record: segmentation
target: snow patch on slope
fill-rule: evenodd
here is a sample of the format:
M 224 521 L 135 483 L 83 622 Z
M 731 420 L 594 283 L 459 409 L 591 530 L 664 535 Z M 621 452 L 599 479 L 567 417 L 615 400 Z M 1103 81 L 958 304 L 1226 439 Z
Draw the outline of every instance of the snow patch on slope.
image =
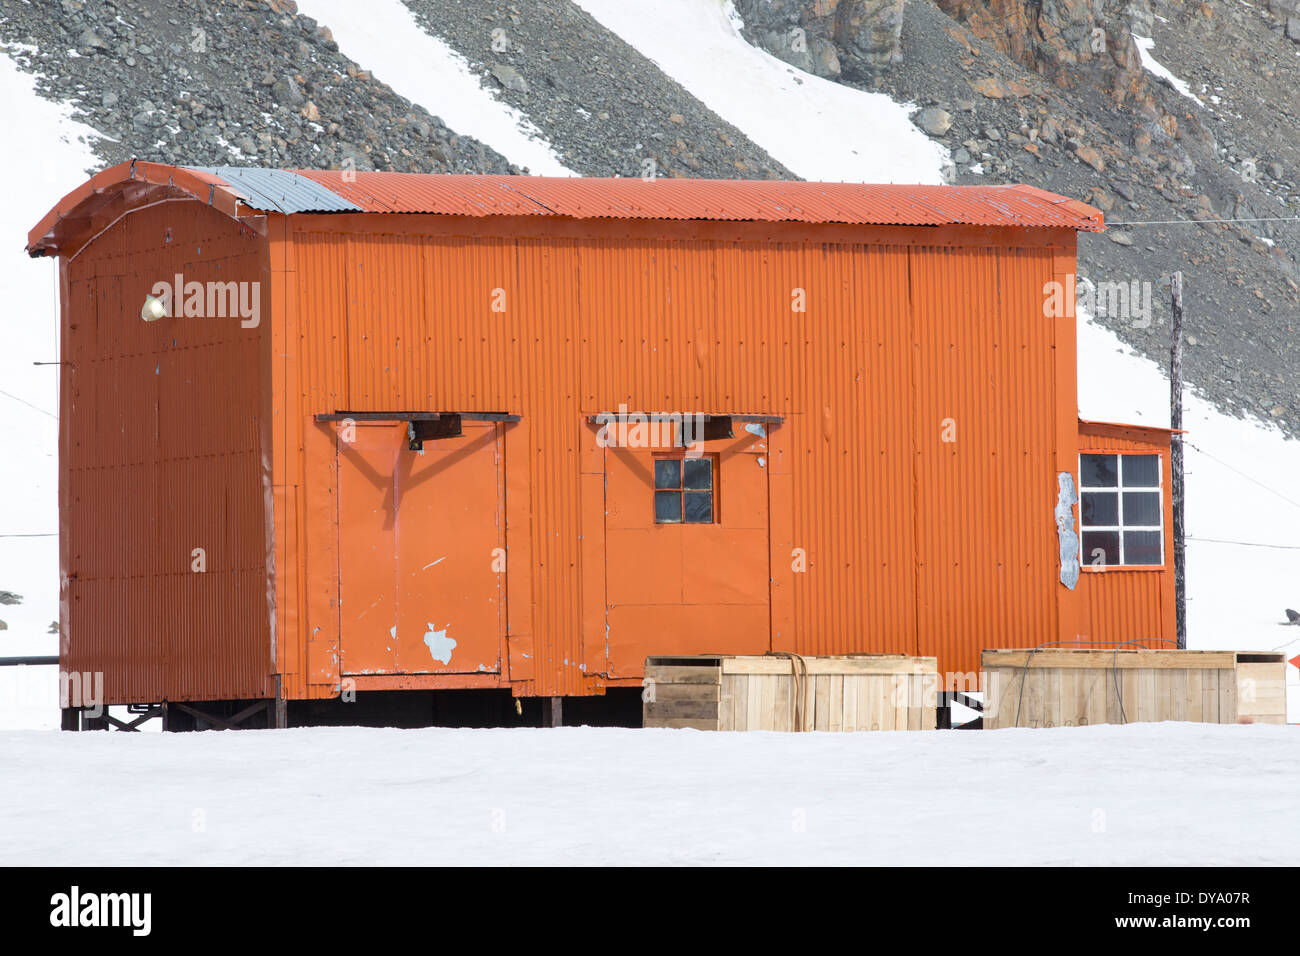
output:
M 519 111 L 497 99 L 471 70 L 467 61 L 442 40 L 427 34 L 401 0 L 300 0 L 298 10 L 330 29 L 342 53 L 391 87 L 396 93 L 422 106 L 456 133 L 477 139 L 535 175 L 573 176 L 544 137 Z
M 798 70 L 748 43 L 740 33 L 740 19 L 730 0 L 574 0 L 582 8 L 650 60 L 715 113 L 732 124 L 796 175 L 814 181 L 940 184 L 948 153 L 909 121 L 913 107 L 896 103 L 884 94 L 856 90 Z
M 1204 107 L 1204 102 L 1192 92 L 1188 83 L 1175 75 L 1155 59 L 1152 51 L 1154 47 L 1154 39 L 1132 34 L 1135 43 L 1138 48 L 1142 64 L 1145 70 L 1165 81 L 1177 92 Z
M 16 591 L 24 599 L 20 605 L 0 606 L 0 617 L 9 627 L 0 633 L 0 655 L 57 654 L 58 636 L 46 634 L 50 623 L 58 618 L 59 574 L 57 537 L 10 537 L 14 535 L 57 533 L 57 451 L 58 367 L 32 365 L 36 361 L 58 361 L 56 264 L 52 259 L 30 259 L 21 251 L 28 232 L 74 185 L 82 183 L 99 162 L 87 144 L 99 134 L 71 118 L 71 107 L 44 99 L 35 92 L 35 77 L 18 69 L 11 57 L 23 58 L 22 47 L 6 47 L 0 58 L 0 97 L 10 131 L 21 131 L 22 146 L 0 151 L 0 178 L 19 187 L 10 189 L 0 209 L 0 234 L 6 238 L 0 261 L 0 300 L 6 304 L 0 353 L 0 413 L 4 421 L 3 451 L 0 455 L 0 590 Z M 58 727 L 55 668 L 0 668 L 0 726 Z

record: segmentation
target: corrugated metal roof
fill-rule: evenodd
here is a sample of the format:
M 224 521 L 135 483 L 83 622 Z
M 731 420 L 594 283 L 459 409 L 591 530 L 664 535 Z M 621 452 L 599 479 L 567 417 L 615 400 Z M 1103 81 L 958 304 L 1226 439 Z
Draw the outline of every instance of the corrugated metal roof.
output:
M 716 220 L 928 226 L 960 225 L 1024 228 L 1040 227 L 1103 231 L 1103 214 L 1087 204 L 1025 185 L 985 186 L 923 186 L 745 180 L 615 179 L 450 175 L 352 171 L 281 170 L 238 167 L 184 167 L 131 160 L 105 170 L 70 192 L 29 232 L 27 252 L 35 256 L 69 252 L 104 226 L 100 214 L 112 216 L 162 200 L 191 196 L 231 216 L 240 216 L 240 208 L 295 214 L 352 212 L 417 213 L 463 216 L 540 216 L 592 219 Z
M 482 216 L 497 215 L 550 215 L 580 218 L 720 220 L 936 226 L 953 224 L 1024 227 L 1057 227 L 1099 231 L 1104 227 L 1102 213 L 1086 204 L 1028 186 L 922 186 L 751 180 L 617 179 L 412 174 L 374 172 L 303 171 L 299 174 L 372 212 L 417 213 Z
M 227 166 L 213 167 L 186 167 L 192 170 L 220 178 L 240 193 L 245 203 L 255 209 L 271 210 L 286 213 L 363 211 L 362 207 L 343 198 L 336 192 L 317 184 L 309 178 L 286 170 Z

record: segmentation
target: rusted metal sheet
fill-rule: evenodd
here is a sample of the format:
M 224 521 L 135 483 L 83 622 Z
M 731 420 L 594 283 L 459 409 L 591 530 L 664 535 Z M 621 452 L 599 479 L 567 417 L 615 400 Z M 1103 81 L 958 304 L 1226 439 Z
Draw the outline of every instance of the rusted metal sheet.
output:
M 1042 643 L 1056 638 L 1057 546 L 1051 516 L 1057 490 L 1053 470 L 1055 403 L 1043 399 L 1055 393 L 1052 325 L 1041 320 L 1040 292 L 1051 273 L 1051 250 L 966 248 L 912 252 L 911 265 L 913 305 L 915 482 L 918 654 L 938 656 L 941 671 L 978 671 L 981 648 Z
M 103 671 L 106 699 L 113 703 L 264 697 L 270 672 L 265 553 L 266 525 L 261 486 L 261 332 L 241 326 L 239 317 L 176 316 L 148 324 L 140 320 L 140 307 L 156 282 L 262 282 L 264 249 L 258 239 L 243 234 L 224 216 L 197 202 L 163 204 L 125 217 L 66 265 L 69 292 L 62 309 L 61 523 L 66 607 L 62 624 L 69 636 L 63 664 L 72 671 Z
M 29 233 L 27 249 L 30 255 L 67 254 L 129 212 L 162 201 L 196 199 L 232 216 L 258 211 L 288 213 L 362 211 L 396 213 L 429 213 L 458 216 L 539 216 L 577 218 L 751 221 L 933 226 L 960 225 L 1102 231 L 1102 213 L 1083 203 L 1024 185 L 951 187 L 733 180 L 621 179 L 403 174 L 366 171 L 269 170 L 234 167 L 180 167 L 132 161 L 105 170 L 67 195 Z
M 1084 440 L 1074 415 L 1073 324 L 1042 319 L 1043 284 L 1073 267 L 1073 228 L 1089 228 L 1091 212 L 1036 192 L 761 184 L 734 193 L 716 183 L 591 183 L 579 180 L 312 173 L 309 180 L 362 208 L 443 213 L 400 216 L 364 212 L 247 216 L 251 193 L 193 171 L 166 182 L 156 166 L 142 180 L 119 171 L 118 186 L 165 185 L 175 202 L 127 211 L 93 238 L 59 224 L 37 236 L 39 249 L 78 248 L 66 272 L 63 487 L 70 660 L 116 666 L 123 701 L 266 696 L 277 678 L 288 698 L 335 696 L 349 673 L 375 687 L 508 686 L 518 695 L 590 694 L 637 682 L 645 653 L 897 653 L 937 657 L 941 672 L 977 670 L 982 648 L 1032 645 L 1089 627 L 1110 634 L 1151 628 L 1148 587 L 1085 573 L 1076 596 L 1060 585 L 1055 527 L 1056 475 Z M 592 417 L 617 411 L 760 416 L 706 451 L 720 455 L 716 526 L 655 525 L 646 470 L 656 448 L 602 449 Z M 469 475 L 474 457 L 436 438 L 416 458 L 392 425 L 357 425 L 367 433 L 392 432 L 392 460 L 350 470 L 337 413 L 504 412 L 518 419 L 491 424 L 495 475 Z M 152 283 L 182 271 L 189 278 L 264 282 L 264 320 L 258 330 L 185 318 L 143 324 L 138 307 Z M 495 608 L 497 626 L 471 624 L 470 656 L 431 666 L 425 637 L 448 623 L 422 609 L 451 588 L 462 620 Z M 465 546 L 453 585 L 421 590 L 417 558 L 445 543 Z M 390 578 L 396 643 L 360 635 L 366 598 Z M 433 494 L 399 520 L 402 479 L 428 471 Z M 189 571 L 190 552 L 211 537 L 207 573 Z M 91 632 L 81 605 L 118 624 Z M 82 201 L 115 202 L 106 186 Z M 978 226 L 899 227 L 957 220 Z
M 620 657 L 620 628 L 627 628 L 629 647 L 646 648 L 645 620 L 628 613 L 673 584 L 657 567 L 684 567 L 646 545 L 643 580 L 617 556 L 623 546 L 606 536 L 601 574 L 590 573 L 592 528 L 579 477 L 595 441 L 588 417 L 620 406 L 651 411 L 745 409 L 786 417 L 769 435 L 769 527 L 789 525 L 779 547 L 767 542 L 773 593 L 765 620 L 749 620 L 736 609 L 715 621 L 681 601 L 669 602 L 681 618 L 656 627 L 661 652 L 697 650 L 709 631 L 718 646 L 770 646 L 810 653 L 892 652 L 938 654 L 944 670 L 976 669 L 981 648 L 1055 638 L 1055 553 L 1051 522 L 1056 404 L 1040 400 L 1054 389 L 1053 325 L 1032 321 L 1042 311 L 1037 296 L 1055 261 L 1050 246 L 1006 248 L 835 243 L 710 242 L 607 236 L 584 241 L 501 236 L 483 240 L 430 232 L 429 219 L 396 230 L 378 220 L 349 232 L 340 255 L 337 236 L 303 229 L 295 235 L 298 281 L 307 289 L 336 254 L 346 270 L 348 295 L 315 316 L 326 328 L 348 328 L 350 343 L 344 367 L 312 367 L 335 384 L 304 381 L 304 393 L 324 394 L 347 382 L 349 408 L 467 405 L 515 410 L 529 425 L 533 674 L 527 693 L 589 693 L 602 683 L 636 676 Z M 603 578 L 606 614 L 595 623 L 584 595 Z M 417 278 L 423 297 L 398 287 L 402 272 Z M 942 441 L 946 418 L 956 421 L 956 449 Z M 493 290 L 505 291 L 505 312 L 492 312 Z M 605 497 L 606 522 L 624 506 Z
M 99 235 L 128 213 L 162 202 L 193 199 L 205 203 L 230 216 L 238 215 L 239 194 L 218 178 L 198 170 L 131 160 L 102 171 L 69 193 L 29 231 L 27 249 L 29 255 L 73 255 L 82 243 Z
M 726 220 L 906 225 L 974 225 L 1102 230 L 1102 215 L 1092 207 L 1024 185 L 947 187 L 745 180 L 620 179 L 406 174 L 376 172 L 302 171 L 298 173 L 368 211 L 460 215 L 545 215 L 578 218 Z

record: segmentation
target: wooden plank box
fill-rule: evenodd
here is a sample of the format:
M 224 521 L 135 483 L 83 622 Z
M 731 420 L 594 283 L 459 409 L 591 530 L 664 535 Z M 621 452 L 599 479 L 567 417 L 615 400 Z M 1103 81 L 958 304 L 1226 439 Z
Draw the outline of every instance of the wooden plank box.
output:
M 982 657 L 985 685 L 984 728 L 1073 726 L 1171 720 L 1217 723 L 1286 723 L 1285 660 L 1280 652 L 1119 649 L 1049 649 L 1036 650 L 984 650 Z
M 936 729 L 937 658 L 894 655 L 867 655 L 812 657 L 703 655 L 699 656 L 646 658 L 643 727 L 719 730 L 816 731 L 923 730 Z

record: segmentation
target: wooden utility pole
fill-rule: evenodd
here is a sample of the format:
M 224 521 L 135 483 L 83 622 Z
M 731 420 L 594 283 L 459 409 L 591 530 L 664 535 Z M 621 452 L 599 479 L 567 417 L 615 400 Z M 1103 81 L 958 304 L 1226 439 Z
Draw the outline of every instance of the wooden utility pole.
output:
M 1175 602 L 1177 648 L 1184 649 L 1187 645 L 1186 610 L 1184 466 L 1182 434 L 1171 434 L 1171 449 Z M 1183 307 L 1182 302 L 1182 271 L 1173 274 L 1171 281 L 1172 311 L 1170 386 L 1170 419 L 1171 429 L 1182 429 L 1182 338 Z

